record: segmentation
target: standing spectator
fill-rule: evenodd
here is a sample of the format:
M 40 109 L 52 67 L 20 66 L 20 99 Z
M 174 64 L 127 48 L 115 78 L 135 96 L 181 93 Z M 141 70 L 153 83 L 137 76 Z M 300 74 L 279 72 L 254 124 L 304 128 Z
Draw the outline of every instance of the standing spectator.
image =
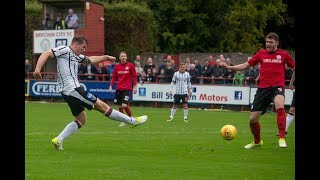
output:
M 252 66 L 250 68 L 245 71 L 244 76 L 246 85 L 256 85 L 256 79 L 258 75 L 257 70 L 257 69 Z
M 57 150 L 63 150 L 62 144 L 66 138 L 77 132 L 80 128 L 84 126 L 87 121 L 87 115 L 85 108 L 89 110 L 94 109 L 109 119 L 127 123 L 136 126 L 144 123 L 147 121 L 148 117 L 144 115 L 136 118 L 132 118 L 117 111 L 88 91 L 83 88 L 80 84 L 77 77 L 78 63 L 80 62 L 88 64 L 94 64 L 106 60 L 115 60 L 116 58 L 108 55 L 94 56 L 90 57 L 83 55 L 88 44 L 86 38 L 83 36 L 74 36 L 69 46 L 60 46 L 43 52 L 39 57 L 33 76 L 38 79 L 42 79 L 41 70 L 48 59 L 56 60 L 58 77 L 57 79 L 59 90 L 63 98 L 69 105 L 73 117 L 72 122 L 68 123 L 58 136 L 57 136 L 50 141 Z
M 191 83 L 194 84 L 199 84 L 199 79 L 200 78 L 197 78 L 201 76 L 201 72 L 197 69 L 195 68 L 195 64 L 192 63 L 190 66 L 190 70 L 188 71 L 191 77 Z
M 108 81 L 110 80 L 108 74 L 107 68 L 102 64 L 104 63 L 99 63 L 98 66 L 97 70 L 99 75 L 100 75 L 99 78 L 100 81 Z
M 94 75 L 98 74 L 98 70 L 97 69 L 94 65 L 90 64 L 87 64 L 86 68 L 84 69 L 84 73 L 86 76 L 86 80 L 95 80 L 96 78 L 96 76 Z
M 170 61 L 167 61 L 167 65 L 165 69 L 165 74 L 166 80 L 164 81 L 169 82 L 173 81 L 172 80 L 173 75 L 175 72 L 175 71 L 172 67 L 172 65 Z
M 49 30 L 53 29 L 53 25 L 54 21 L 53 20 L 47 12 L 45 16 L 42 25 L 43 23 L 43 29 L 45 30 Z
M 141 63 L 141 56 L 140 55 L 136 55 L 134 62 L 134 64 L 135 66 L 137 62 Z
M 144 83 L 148 83 L 147 84 L 151 82 L 156 82 L 156 76 L 154 75 L 152 70 L 150 69 L 148 69 L 146 73 L 146 75 L 144 79 L 141 84 L 143 85 Z
M 116 61 L 112 61 L 111 64 L 107 65 L 107 69 L 110 77 L 108 78 L 111 79 L 112 78 L 112 74 L 115 66 L 117 64 Z
M 196 70 L 197 68 L 200 73 L 202 71 L 202 67 L 199 63 L 199 62 L 198 58 L 195 58 L 193 62 L 194 62 Z
M 172 121 L 176 112 L 176 106 L 181 102 L 182 102 L 184 110 L 184 122 L 188 122 L 188 102 L 189 96 L 193 95 L 192 94 L 191 85 L 190 75 L 186 70 L 184 62 L 180 63 L 179 70 L 175 72 L 172 78 L 171 86 L 170 87 L 169 94 L 171 97 L 174 85 L 176 85 L 173 103 L 171 110 L 169 119 L 166 121 Z
M 60 13 L 58 13 L 56 19 L 54 23 L 54 29 L 57 30 L 62 29 L 66 29 L 66 25 L 65 20 L 63 20 Z
M 70 29 L 77 29 L 78 27 L 78 17 L 76 13 L 74 13 L 73 9 L 69 9 L 68 12 L 68 16 L 66 16 L 65 21 L 67 24 L 67 28 Z
M 212 69 L 216 63 L 213 57 L 213 55 L 209 55 L 208 58 L 209 64 Z
M 212 80 L 208 78 L 211 78 L 212 76 L 212 69 L 209 63 L 209 60 L 206 59 L 204 62 L 204 66 L 203 64 L 201 71 L 201 76 L 204 77 L 203 82 L 203 84 L 211 84 L 212 82 Z
M 27 59 L 25 59 L 25 78 L 29 78 L 29 73 L 32 72 L 32 68 L 33 69 L 31 64 L 29 60 Z
M 234 77 L 236 73 L 235 71 L 226 69 L 227 68 L 223 67 L 225 70 L 224 69 L 225 75 L 224 73 L 224 78 L 226 78 L 225 80 L 225 84 L 234 84 Z M 230 58 L 226 58 L 225 61 L 229 66 L 233 66 L 233 63 L 232 65 L 231 60 Z M 222 62 L 224 62 L 221 59 L 219 60 Z M 222 56 L 223 58 L 223 55 Z
M 217 58 L 216 63 L 212 69 L 212 75 L 214 78 L 214 84 L 225 84 L 225 76 L 227 69 L 221 65 L 221 61 L 222 60 L 218 59 Z M 233 79 L 233 76 L 232 77 Z
M 153 59 L 150 57 L 148 57 L 147 62 L 147 64 L 145 64 L 143 69 L 146 73 L 147 71 L 147 69 L 151 69 L 151 71 L 154 67 L 155 69 L 155 64 L 153 64 Z
M 240 71 L 236 71 L 236 73 L 234 77 L 233 78 L 233 83 L 231 84 L 238 85 L 242 85 L 243 84 L 244 74 Z
M 230 66 L 225 63 L 221 63 L 228 69 L 237 70 L 243 70 L 247 69 L 251 66 L 254 66 L 260 63 L 260 81 L 251 107 L 250 120 L 250 129 L 252 133 L 254 138 L 253 142 L 243 147 L 246 149 L 252 149 L 263 145 L 260 135 L 260 130 L 259 117 L 265 113 L 268 106 L 273 102 L 277 113 L 277 123 L 279 134 L 279 138 L 278 142 L 280 148 L 285 148 L 287 147 L 285 139 L 286 116 L 284 108 L 285 96 L 284 98 L 285 74 L 285 63 L 291 68 L 295 69 L 295 62 L 287 51 L 278 48 L 279 40 L 279 36 L 275 33 L 271 32 L 265 37 L 266 43 L 266 48 L 258 51 L 251 59 L 244 63 L 233 66 Z
M 79 63 L 78 68 L 78 75 L 80 80 L 85 80 L 86 78 L 85 72 L 87 67 L 87 65 L 83 63 Z
M 167 61 L 171 61 L 171 56 L 169 55 L 167 55 L 167 57 L 163 59 L 162 63 L 159 67 L 158 70 L 158 74 L 160 74 L 161 69 L 165 69 L 166 67 L 166 63 Z
M 125 110 L 128 116 L 132 118 L 132 113 L 129 107 L 129 101 L 131 92 L 132 90 L 135 95 L 137 92 L 137 77 L 135 69 L 135 66 L 131 63 L 127 61 L 127 55 L 123 50 L 120 54 L 119 59 L 120 57 L 120 63 L 117 63 L 114 68 L 111 81 L 109 88 L 109 92 L 112 92 L 112 86 L 115 82 L 117 80 L 116 92 L 114 100 L 115 103 L 119 105 L 119 111 L 124 114 L 123 110 Z M 122 123 L 118 126 L 122 127 L 125 126 L 125 123 Z
M 141 62 L 137 61 L 135 65 L 135 68 L 138 79 L 140 80 L 143 72 L 144 72 L 143 68 L 141 66 Z

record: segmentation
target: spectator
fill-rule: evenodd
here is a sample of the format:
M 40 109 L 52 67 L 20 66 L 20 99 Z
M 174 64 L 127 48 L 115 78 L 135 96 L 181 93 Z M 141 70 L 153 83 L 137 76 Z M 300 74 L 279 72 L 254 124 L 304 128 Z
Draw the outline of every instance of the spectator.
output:
M 210 77 L 211 79 L 212 75 L 212 69 L 209 63 L 209 60 L 205 60 L 204 64 L 201 70 L 201 74 L 203 78 L 204 76 L 203 83 L 204 84 L 211 84 L 212 82 L 212 80 L 208 78 Z
M 229 70 L 224 67 L 225 71 L 224 78 L 226 78 L 225 83 L 228 84 L 234 84 L 234 77 L 236 72 L 233 70 Z M 233 63 L 232 65 L 231 60 L 230 58 L 226 58 L 225 61 L 229 66 L 233 66 Z M 221 59 L 220 60 L 222 63 Z
M 256 85 L 256 79 L 258 75 L 257 70 L 257 69 L 252 66 L 250 68 L 245 71 L 244 76 L 246 85 Z
M 63 20 L 60 13 L 58 13 L 56 19 L 54 23 L 54 29 L 58 30 L 61 29 L 66 29 L 66 25 L 65 20 Z
M 165 74 L 166 80 L 164 81 L 169 82 L 173 81 L 172 80 L 173 75 L 175 72 L 175 71 L 172 66 L 171 62 L 168 62 L 167 60 L 167 65 L 165 70 Z
M 212 75 L 214 78 L 214 84 L 225 84 L 225 80 L 226 68 L 222 66 L 221 65 L 221 61 L 222 60 L 218 59 L 217 58 L 215 66 L 212 69 Z
M 112 78 L 112 74 L 115 66 L 117 64 L 116 61 L 112 61 L 110 65 L 109 63 L 107 70 L 108 69 L 109 74 L 110 78 L 109 76 L 110 80 Z
M 80 80 L 85 80 L 86 78 L 85 74 L 84 76 L 87 66 L 86 68 L 87 65 L 83 63 L 79 63 L 78 70 L 78 75 Z
M 142 82 L 143 85 L 145 83 L 156 82 L 156 76 L 154 75 L 152 70 L 151 69 L 147 69 L 147 72 L 145 77 L 143 81 Z
M 185 65 L 186 71 L 189 71 L 190 70 L 190 66 L 191 62 L 189 57 L 187 57 L 185 61 Z
M 149 58 L 148 56 L 147 63 L 144 67 L 145 68 L 143 68 L 146 73 L 147 71 L 147 69 L 151 69 L 151 71 L 154 67 L 155 69 L 155 64 L 153 64 L 153 60 L 150 56 Z
M 160 65 L 158 71 L 158 73 L 159 75 L 161 70 L 166 68 L 166 63 L 167 61 L 171 61 L 171 56 L 169 55 L 167 55 L 167 57 L 163 59 L 163 63 Z
M 33 71 L 31 70 L 33 69 L 31 63 L 30 65 L 30 61 L 27 59 L 25 59 L 25 78 L 28 78 L 29 77 L 29 73 Z
M 73 9 L 69 9 L 68 12 L 69 13 L 67 17 L 66 16 L 65 21 L 67 24 L 67 28 L 70 29 L 77 29 L 78 27 L 78 18 L 77 14 L 73 12 Z
M 214 60 L 212 55 L 209 55 L 208 59 L 209 63 L 209 64 L 211 68 L 214 67 L 215 63 L 216 64 L 215 60 Z
M 160 74 L 156 77 L 158 77 L 158 81 L 159 83 L 163 83 L 167 81 L 166 80 L 165 77 L 166 79 L 165 73 L 165 69 L 161 69 L 160 72 Z
M 95 75 L 99 73 L 98 72 L 97 68 L 93 65 L 91 64 L 87 64 L 87 65 L 84 72 L 87 76 L 86 77 L 87 80 L 95 80 L 96 75 L 95 77 Z
M 141 66 L 141 62 L 139 61 L 138 60 L 135 64 L 135 68 L 138 79 L 140 79 L 141 76 L 144 71 L 142 67 Z
M 243 84 L 244 74 L 240 71 L 236 71 L 236 73 L 234 77 L 233 78 L 233 84 L 236 85 L 242 85 Z
M 202 69 L 202 67 L 199 63 L 199 61 L 196 57 L 193 62 L 194 62 L 196 70 L 197 68 L 200 73 Z
M 174 71 L 177 71 L 176 65 L 175 64 L 175 60 L 173 59 L 171 59 L 171 65 Z M 171 81 L 170 80 L 170 82 L 171 82 Z
M 140 62 L 141 64 L 141 56 L 140 55 L 136 55 L 134 62 L 134 64 L 135 66 L 137 62 Z
M 97 71 L 98 69 L 98 74 L 102 76 L 99 76 L 99 80 L 102 81 L 109 81 L 110 79 L 108 75 L 108 72 L 106 67 L 102 65 L 104 64 L 100 62 L 98 65 Z
M 49 30 L 53 29 L 53 20 L 47 12 L 43 21 L 43 29 L 45 30 Z
M 201 74 L 199 70 L 195 68 L 195 64 L 192 63 L 190 66 L 190 70 L 188 71 L 191 77 L 191 83 L 194 84 L 199 84 L 199 79 L 197 78 L 201 76 Z

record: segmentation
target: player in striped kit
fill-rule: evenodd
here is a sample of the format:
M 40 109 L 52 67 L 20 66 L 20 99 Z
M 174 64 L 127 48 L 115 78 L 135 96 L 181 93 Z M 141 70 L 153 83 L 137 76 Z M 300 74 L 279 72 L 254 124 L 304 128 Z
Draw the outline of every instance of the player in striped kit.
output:
M 57 73 L 58 77 L 57 79 L 59 87 L 59 91 L 64 99 L 68 104 L 74 119 L 66 125 L 59 135 L 53 138 L 51 142 L 57 150 L 63 150 L 62 144 L 64 140 L 84 126 L 87 120 L 87 115 L 85 109 L 91 110 L 94 109 L 98 111 L 106 117 L 110 119 L 122 122 L 136 126 L 145 123 L 148 117 L 145 115 L 138 117 L 130 117 L 114 109 L 81 86 L 78 80 L 78 63 L 94 64 L 106 60 L 116 60 L 116 58 L 108 55 L 94 56 L 90 56 L 90 57 L 83 55 L 88 44 L 87 39 L 83 36 L 75 36 L 69 46 L 60 46 L 43 52 L 39 57 L 33 76 L 38 79 L 42 79 L 41 70 L 43 66 L 49 58 L 57 61 Z
M 170 118 L 166 121 L 172 121 L 176 112 L 176 106 L 181 102 L 182 102 L 184 110 L 184 122 L 188 122 L 188 102 L 189 96 L 193 95 L 192 94 L 191 85 L 191 78 L 189 72 L 186 71 L 185 65 L 182 61 L 179 66 L 179 70 L 174 73 L 173 75 L 169 93 L 170 97 L 172 95 L 172 91 L 175 84 L 175 93 L 173 97 L 174 98 L 173 105 L 171 109 Z

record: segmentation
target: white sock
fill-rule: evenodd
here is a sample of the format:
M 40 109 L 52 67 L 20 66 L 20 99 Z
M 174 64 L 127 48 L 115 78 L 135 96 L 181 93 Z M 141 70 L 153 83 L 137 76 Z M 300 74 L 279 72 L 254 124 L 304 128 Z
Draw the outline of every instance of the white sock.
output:
M 79 129 L 77 124 L 74 120 L 73 122 L 70 122 L 57 137 L 60 142 L 61 140 L 61 142 L 72 134 L 76 132 Z
M 184 119 L 187 119 L 188 115 L 188 108 L 186 109 L 184 109 Z
M 174 119 L 173 118 L 176 112 L 176 108 L 172 108 L 171 110 L 170 119 Z
M 293 115 L 291 114 L 287 114 L 286 121 L 286 126 L 285 131 L 288 131 L 288 129 L 290 125 L 293 121 L 295 116 L 293 113 Z
M 131 117 L 128 116 L 114 109 L 112 109 L 112 111 L 110 115 L 108 116 L 110 119 L 118 121 L 123 122 L 130 124 L 134 124 L 136 122 L 135 118 Z

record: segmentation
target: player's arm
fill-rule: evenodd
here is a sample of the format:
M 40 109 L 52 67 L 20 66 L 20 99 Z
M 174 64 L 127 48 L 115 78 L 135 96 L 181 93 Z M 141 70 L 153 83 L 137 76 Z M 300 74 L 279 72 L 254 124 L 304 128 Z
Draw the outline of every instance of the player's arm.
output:
M 104 55 L 100 56 L 95 56 L 85 57 L 84 63 L 91 64 L 95 64 L 105 60 L 108 60 L 115 61 L 116 59 L 114 56 Z
M 191 78 L 189 73 L 189 77 L 187 81 L 187 87 L 189 95 L 190 97 L 192 95 L 192 91 Z
M 174 73 L 172 78 L 171 85 L 170 83 L 169 95 L 173 94 L 172 93 L 173 88 L 176 80 L 176 73 Z
M 54 55 L 51 49 L 50 50 L 44 51 L 40 56 L 38 59 L 35 70 L 34 69 L 33 76 L 38 79 L 42 79 L 41 73 L 40 73 L 42 68 L 46 62 L 49 58 L 53 58 L 54 56 Z
M 230 70 L 241 71 L 248 69 L 251 65 L 247 62 L 240 64 L 232 66 L 231 66 L 224 62 L 221 62 L 221 65 L 225 67 Z

